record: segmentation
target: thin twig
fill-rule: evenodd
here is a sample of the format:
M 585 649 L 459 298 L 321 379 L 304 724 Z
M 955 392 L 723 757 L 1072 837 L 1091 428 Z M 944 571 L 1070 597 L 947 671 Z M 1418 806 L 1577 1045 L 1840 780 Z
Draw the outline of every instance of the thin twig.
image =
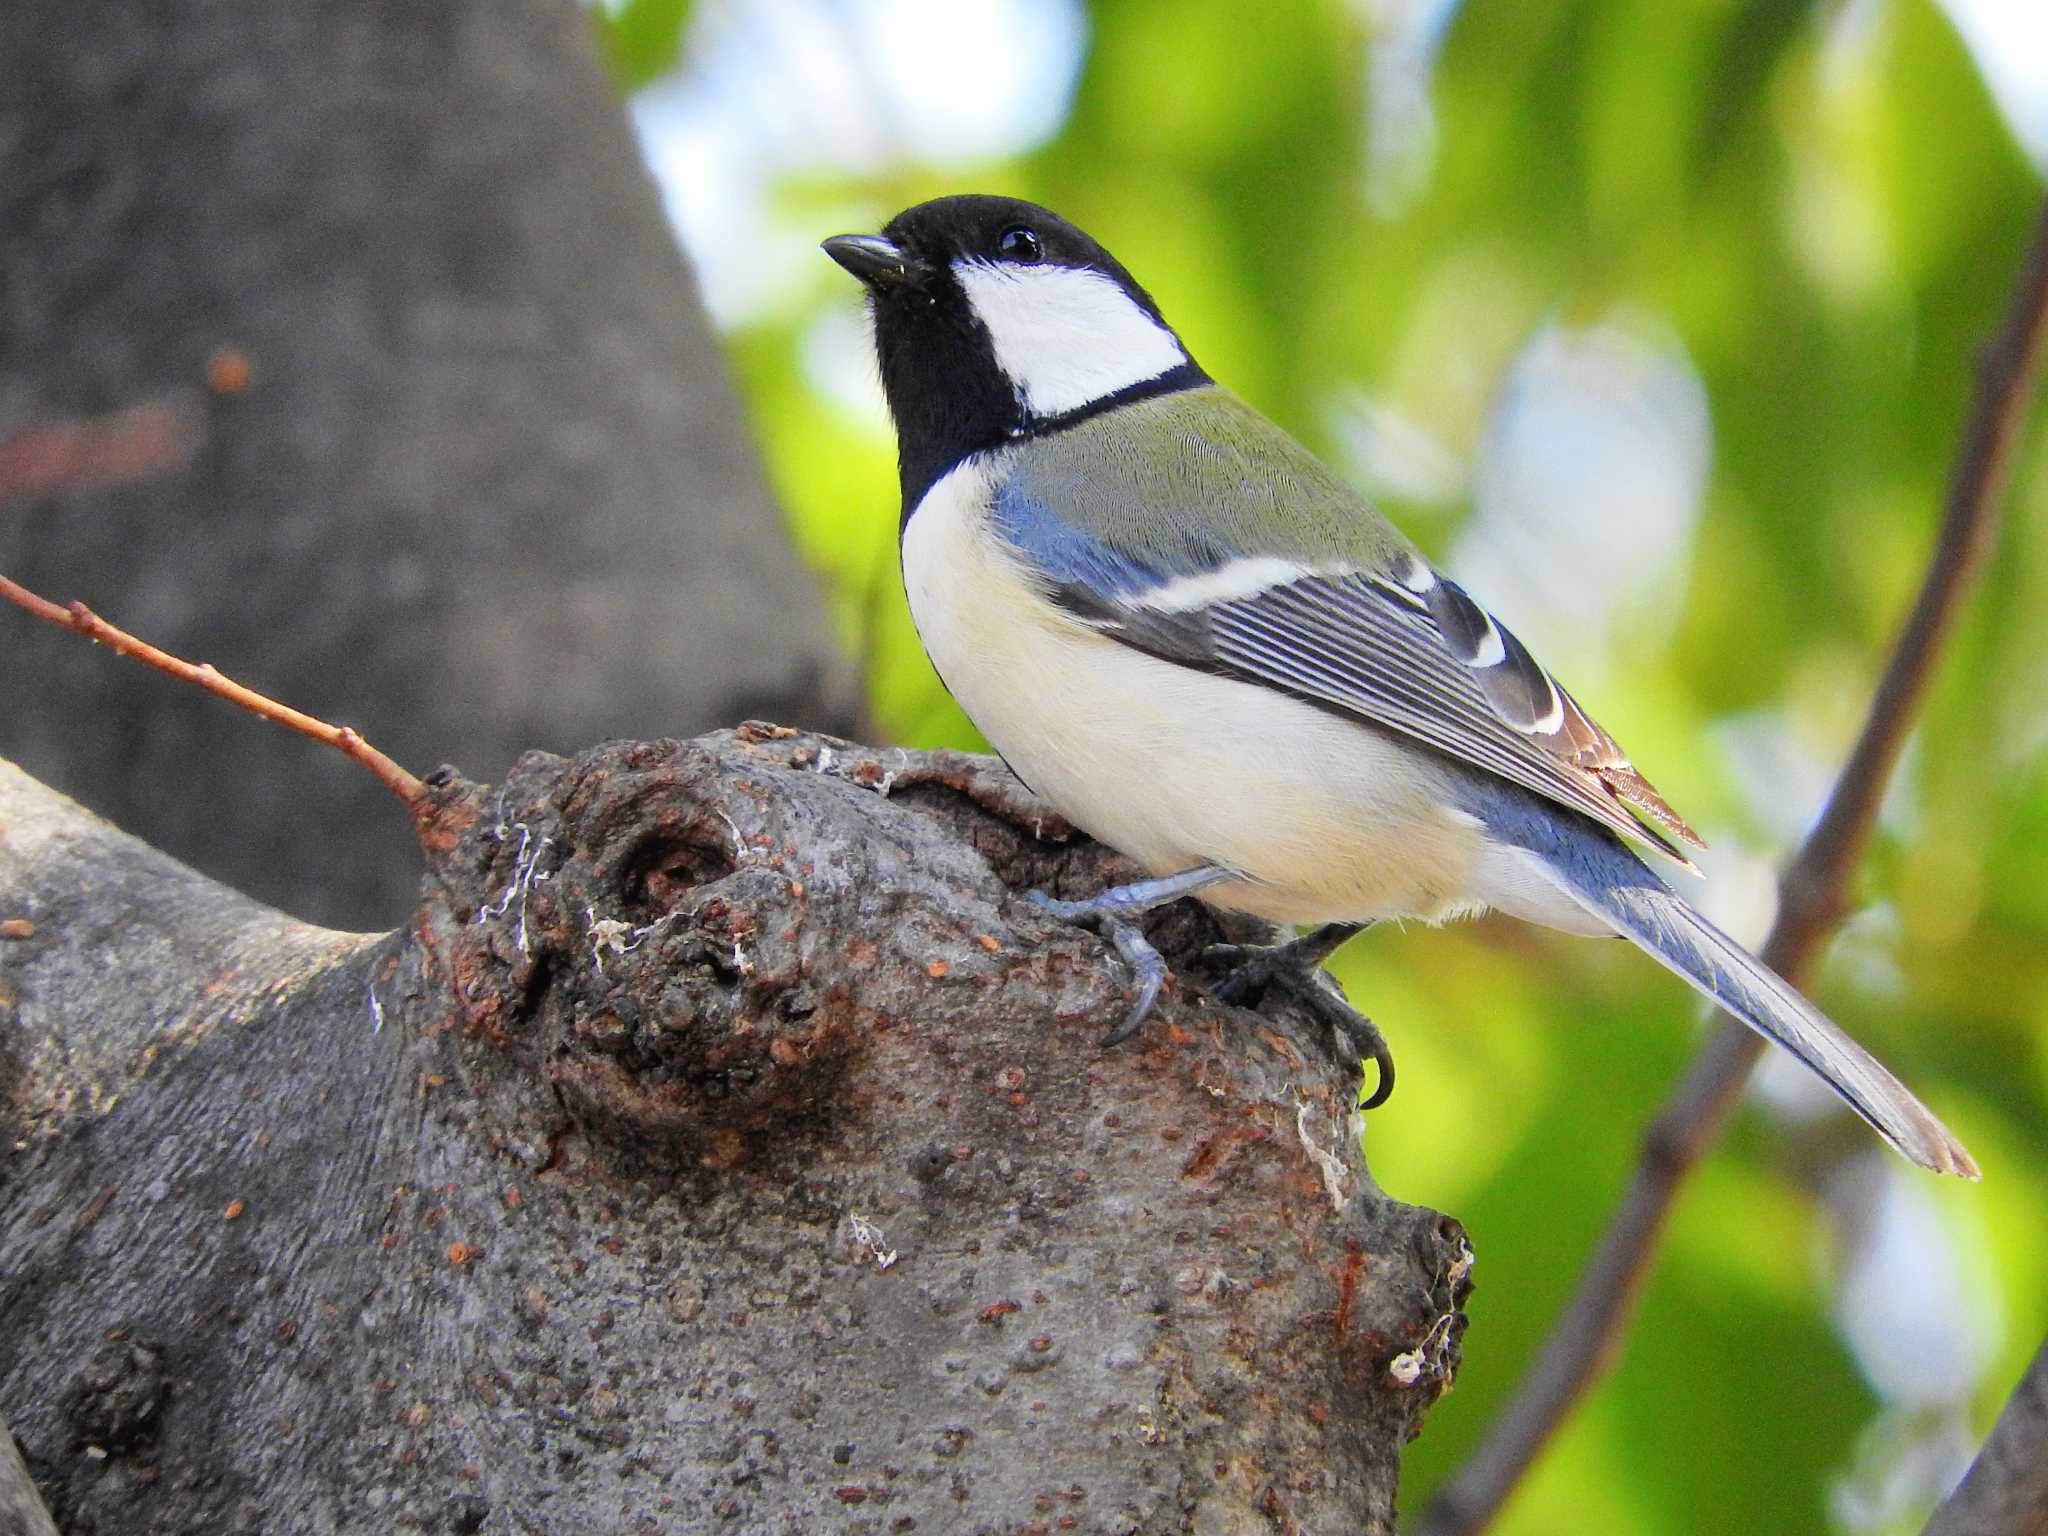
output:
M 2044 205 L 1999 334 L 1980 360 L 1976 394 L 1951 480 L 1943 525 L 1916 603 L 1896 641 L 1858 739 L 1819 822 L 1781 879 L 1779 912 L 1761 956 L 1795 985 L 1846 912 L 1848 879 L 1868 847 L 1883 793 L 1957 614 L 1994 544 L 2014 451 L 2035 394 L 2037 370 L 2048 326 L 2048 205 Z M 1610 1362 L 1630 1322 L 1679 1186 L 1720 1134 L 1766 1043 L 1725 1014 L 1646 1134 L 1640 1164 L 1567 1306 L 1524 1381 L 1473 1455 L 1430 1501 L 1417 1527 L 1419 1536 L 1463 1536 L 1486 1528 L 1541 1450 Z
M 121 654 L 136 659 L 228 700 L 259 716 L 333 747 L 368 769 L 382 784 L 413 809 L 422 804 L 423 787 L 420 780 L 363 739 L 353 728 L 336 726 L 271 699 L 223 676 L 210 664 L 194 664 L 170 655 L 109 623 L 79 601 L 60 607 L 0 575 L 0 596 L 55 625 L 81 633 Z

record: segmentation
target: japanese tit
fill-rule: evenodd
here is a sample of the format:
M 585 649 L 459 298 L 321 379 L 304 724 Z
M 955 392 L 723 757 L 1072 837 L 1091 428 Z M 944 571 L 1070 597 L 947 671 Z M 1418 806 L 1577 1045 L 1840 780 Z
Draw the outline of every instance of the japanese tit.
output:
M 1438 921 L 1491 908 L 1570 933 L 1625 937 L 1813 1070 L 1907 1158 L 1938 1171 L 1976 1177 L 1969 1152 L 1899 1081 L 1784 981 L 1675 894 L 1635 850 L 1691 868 L 1681 846 L 1704 846 L 1615 743 L 1512 635 L 1357 493 L 1287 434 L 1207 376 L 1140 284 L 1092 238 L 1042 207 L 1007 198 L 956 195 L 909 208 L 877 235 L 835 236 L 823 248 L 868 289 L 882 381 L 900 444 L 903 576 L 919 636 L 945 685 L 1018 775 L 1073 822 L 1159 877 L 1066 909 L 1116 914 L 1182 894 L 1284 923 L 1360 925 L 1399 916 Z

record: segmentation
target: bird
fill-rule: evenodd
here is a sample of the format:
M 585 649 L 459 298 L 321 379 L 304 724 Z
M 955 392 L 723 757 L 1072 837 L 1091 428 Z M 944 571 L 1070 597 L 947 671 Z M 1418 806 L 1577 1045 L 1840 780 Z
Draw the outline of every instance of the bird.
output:
M 1033 895 L 1058 917 L 1098 923 L 1133 968 L 1137 999 L 1108 1044 L 1140 1026 L 1167 972 L 1132 919 L 1180 896 L 1313 932 L 1239 960 L 1253 980 L 1300 979 L 1354 932 L 1388 918 L 1442 921 L 1494 909 L 1566 933 L 1625 938 L 1810 1069 L 1901 1154 L 1926 1168 L 1975 1179 L 1979 1169 L 1953 1133 L 1862 1046 L 1675 891 L 1647 859 L 1698 873 L 1684 849 L 1706 845 L 1524 644 L 1308 448 L 1209 376 L 1136 278 L 1095 239 L 1043 206 L 976 193 L 920 202 L 874 233 L 832 236 L 821 248 L 864 286 L 881 382 L 898 441 L 902 582 L 919 637 L 941 681 L 1020 780 L 1077 826 L 1143 867 L 1148 877 L 1079 901 Z

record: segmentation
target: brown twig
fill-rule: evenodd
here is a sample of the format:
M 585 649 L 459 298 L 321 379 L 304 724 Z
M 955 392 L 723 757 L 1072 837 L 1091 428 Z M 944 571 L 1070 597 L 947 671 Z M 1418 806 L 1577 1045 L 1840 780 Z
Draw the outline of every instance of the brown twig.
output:
M 2012 1392 L 1972 1466 L 1954 1492 L 1933 1512 L 1922 1536 L 2048 1536 L 2048 1343 L 2044 1343 Z
M 82 634 L 116 651 L 216 694 L 265 719 L 333 747 L 365 767 L 409 807 L 417 809 L 423 802 L 421 781 L 362 738 L 353 728 L 336 726 L 271 699 L 223 676 L 210 664 L 194 664 L 170 655 L 109 623 L 79 601 L 60 607 L 0 575 L 0 595 L 48 622 Z
M 1761 956 L 1795 984 L 1846 912 L 1846 883 L 1868 846 L 1883 792 L 1958 611 L 1992 549 L 2017 440 L 2035 395 L 2037 370 L 2048 326 L 2048 205 L 2043 206 L 2001 330 L 1980 361 L 1976 395 L 1952 476 L 1944 521 L 1917 601 L 1897 639 L 1858 739 L 1819 822 L 1781 879 L 1779 912 Z M 1741 1024 L 1724 1015 L 1646 1134 L 1640 1164 L 1564 1312 L 1515 1395 L 1472 1456 L 1432 1499 L 1418 1523 L 1419 1536 L 1463 1536 L 1488 1525 L 1532 1462 L 1608 1364 L 1628 1326 L 1679 1187 L 1723 1128 L 1766 1044 Z

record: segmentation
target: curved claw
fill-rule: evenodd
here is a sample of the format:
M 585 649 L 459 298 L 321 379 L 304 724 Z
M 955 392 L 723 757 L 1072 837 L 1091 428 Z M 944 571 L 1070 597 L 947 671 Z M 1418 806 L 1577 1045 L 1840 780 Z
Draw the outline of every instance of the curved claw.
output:
M 1358 929 L 1358 925 L 1332 924 L 1288 944 L 1274 946 L 1215 944 L 1202 952 L 1204 962 L 1231 967 L 1209 990 L 1217 999 L 1231 1005 L 1255 1005 L 1267 987 L 1276 983 L 1286 986 L 1358 1060 L 1370 1060 L 1376 1068 L 1376 1085 L 1358 1108 L 1369 1111 L 1387 1102 L 1393 1090 L 1395 1075 L 1392 1053 L 1378 1027 L 1346 1002 L 1336 984 L 1319 969 L 1322 961 Z
M 1107 934 L 1132 971 L 1137 993 L 1123 1020 L 1100 1041 L 1100 1047 L 1106 1049 L 1120 1044 L 1135 1034 L 1154 1006 L 1167 975 L 1167 968 L 1163 959 L 1136 926 L 1106 919 Z
M 1390 1049 L 1375 1028 L 1374 1033 L 1374 1047 L 1367 1054 L 1376 1066 L 1377 1083 L 1373 1093 L 1358 1104 L 1359 1111 L 1368 1111 L 1378 1108 L 1391 1097 L 1395 1080 L 1394 1064 Z
M 1357 1059 L 1375 1064 L 1377 1081 L 1372 1093 L 1357 1106 L 1362 1111 L 1378 1108 L 1390 1098 L 1396 1078 L 1391 1050 L 1378 1026 L 1351 1006 L 1342 996 L 1334 981 L 1319 971 L 1301 972 L 1281 972 L 1278 978 L 1320 1019 Z
M 1103 1049 L 1121 1043 L 1137 1031 L 1154 1006 L 1168 973 L 1165 962 L 1136 926 L 1124 920 L 1126 914 L 1135 916 L 1233 877 L 1228 871 L 1212 866 L 1199 866 L 1175 874 L 1113 887 L 1085 900 L 1065 900 L 1035 889 L 1026 893 L 1026 898 L 1046 914 L 1065 921 L 1094 923 L 1110 939 L 1132 970 L 1137 995 L 1122 1022 L 1100 1041 Z

